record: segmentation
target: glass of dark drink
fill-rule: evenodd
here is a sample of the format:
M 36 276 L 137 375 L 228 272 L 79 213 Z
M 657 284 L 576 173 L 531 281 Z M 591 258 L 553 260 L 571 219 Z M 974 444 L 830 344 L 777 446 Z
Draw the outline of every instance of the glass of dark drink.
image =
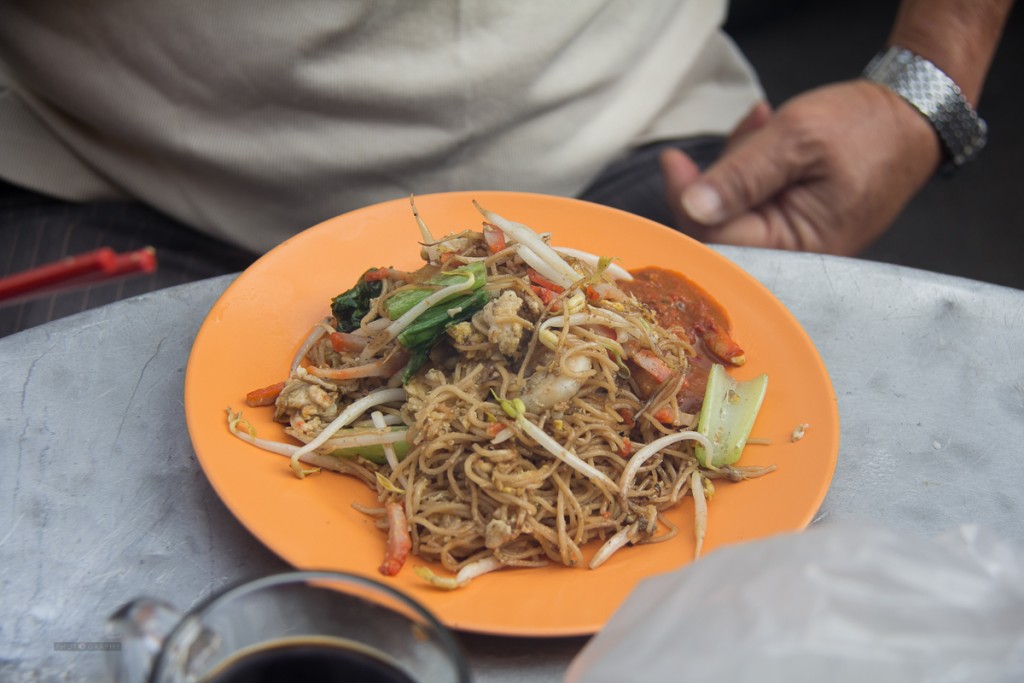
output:
M 111 672 L 118 683 L 280 683 L 296 681 L 358 681 L 366 683 L 469 683 L 467 665 L 453 636 L 430 612 L 406 595 L 370 578 L 334 572 L 292 572 L 266 577 L 220 592 L 184 616 L 162 601 L 145 598 L 129 602 L 110 619 L 110 636 L 119 640 L 121 648 L 110 651 Z

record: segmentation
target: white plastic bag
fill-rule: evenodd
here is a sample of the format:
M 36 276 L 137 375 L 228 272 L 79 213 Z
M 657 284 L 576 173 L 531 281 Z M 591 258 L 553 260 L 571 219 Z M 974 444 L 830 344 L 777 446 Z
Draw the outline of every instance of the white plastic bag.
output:
M 1024 682 L 1024 552 L 973 526 L 964 526 L 938 539 L 911 538 L 879 527 L 843 523 L 719 549 L 688 568 L 644 580 L 574 661 L 565 677 L 566 683 L 620 683 L 624 681 L 764 683 L 885 683 Z

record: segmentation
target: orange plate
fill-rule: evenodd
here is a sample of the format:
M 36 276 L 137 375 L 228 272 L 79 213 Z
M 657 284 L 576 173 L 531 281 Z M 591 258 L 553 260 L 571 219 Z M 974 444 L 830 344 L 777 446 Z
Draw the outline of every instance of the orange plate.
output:
M 344 570 L 376 577 L 386 537 L 349 504 L 354 500 L 372 504 L 373 495 L 357 481 L 329 473 L 300 480 L 293 476 L 284 457 L 260 450 L 228 434 L 225 407 L 242 408 L 246 392 L 285 379 L 293 355 L 314 321 L 329 315 L 329 299 L 350 287 L 368 266 L 391 266 L 410 269 L 420 266 L 418 232 L 407 198 L 365 208 L 331 219 L 286 241 L 253 264 L 219 298 L 199 331 L 189 361 L 184 391 L 188 430 L 205 474 L 224 503 L 251 532 L 295 567 Z M 626 213 L 575 200 L 523 193 L 473 192 L 417 196 L 419 213 L 435 235 L 480 228 L 482 219 L 471 204 L 472 199 L 510 219 L 553 234 L 552 243 L 617 257 L 627 269 L 657 264 L 684 273 L 711 293 L 729 311 L 735 336 L 747 352 L 748 364 L 733 373 L 738 379 L 768 372 L 769 389 L 753 435 L 771 440 L 771 446 L 748 446 L 740 464 L 777 464 L 777 472 L 737 484 L 719 484 L 710 505 L 705 554 L 722 545 L 805 528 L 822 503 L 834 471 L 840 433 L 835 396 L 824 364 L 801 326 L 770 292 L 726 258 L 675 231 Z M 623 549 L 597 570 L 556 566 L 538 569 L 507 570 L 482 577 L 452 592 L 433 589 L 413 574 L 414 557 L 391 582 L 426 606 L 451 628 L 486 633 L 522 636 L 582 635 L 597 632 L 640 579 L 687 565 L 694 554 L 693 509 L 689 497 L 668 516 L 680 527 L 680 535 L 667 542 Z M 261 437 L 288 440 L 266 407 L 244 410 Z M 792 442 L 791 434 L 801 422 L 810 425 L 803 440 Z

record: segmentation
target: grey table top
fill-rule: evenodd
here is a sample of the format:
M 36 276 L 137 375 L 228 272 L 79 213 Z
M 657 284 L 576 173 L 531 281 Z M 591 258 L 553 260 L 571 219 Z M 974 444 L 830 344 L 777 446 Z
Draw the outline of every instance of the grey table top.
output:
M 100 642 L 106 616 L 127 599 L 143 594 L 157 595 L 185 609 L 212 591 L 239 580 L 285 569 L 286 565 L 237 523 L 207 484 L 188 441 L 182 403 L 184 373 L 193 338 L 206 312 L 231 280 L 227 276 L 151 293 L 0 339 L 0 652 L 0 681 L 101 680 L 104 655 L 94 651 L 67 651 L 59 644 Z M 805 327 L 828 367 L 838 397 L 842 443 L 837 472 L 819 517 L 881 521 L 903 531 L 933 535 L 965 522 L 975 522 L 1014 542 L 1024 541 L 1024 292 L 877 263 L 814 255 L 722 248 L 722 252 L 773 291 Z M 585 639 L 517 639 L 465 634 L 461 636 L 477 682 L 558 681 Z

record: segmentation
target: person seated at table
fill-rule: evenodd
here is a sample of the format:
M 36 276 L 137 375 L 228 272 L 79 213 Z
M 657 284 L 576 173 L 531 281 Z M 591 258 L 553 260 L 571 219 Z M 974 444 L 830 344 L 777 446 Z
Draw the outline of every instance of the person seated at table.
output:
M 152 0 L 142 3 L 56 3 L 10 0 L 0 10 L 0 214 L 0 231 L 15 253 L 7 263 L 26 267 L 81 237 L 91 223 L 114 223 L 134 241 L 178 244 L 195 276 L 210 275 L 218 263 L 237 268 L 302 229 L 345 211 L 398 196 L 462 189 L 507 189 L 582 197 L 651 217 L 711 242 L 854 254 L 878 237 L 945 158 L 960 159 L 930 121 L 890 87 L 863 78 L 816 89 L 770 110 L 751 67 L 722 31 L 725 0 L 670 0 L 635 3 L 611 0 L 411 3 L 366 0 L 269 3 Z M 978 96 L 1012 0 L 903 0 L 889 42 L 935 63 L 927 77 L 949 77 L 963 90 L 960 114 L 968 116 Z M 43 220 L 66 229 L 39 241 Z

